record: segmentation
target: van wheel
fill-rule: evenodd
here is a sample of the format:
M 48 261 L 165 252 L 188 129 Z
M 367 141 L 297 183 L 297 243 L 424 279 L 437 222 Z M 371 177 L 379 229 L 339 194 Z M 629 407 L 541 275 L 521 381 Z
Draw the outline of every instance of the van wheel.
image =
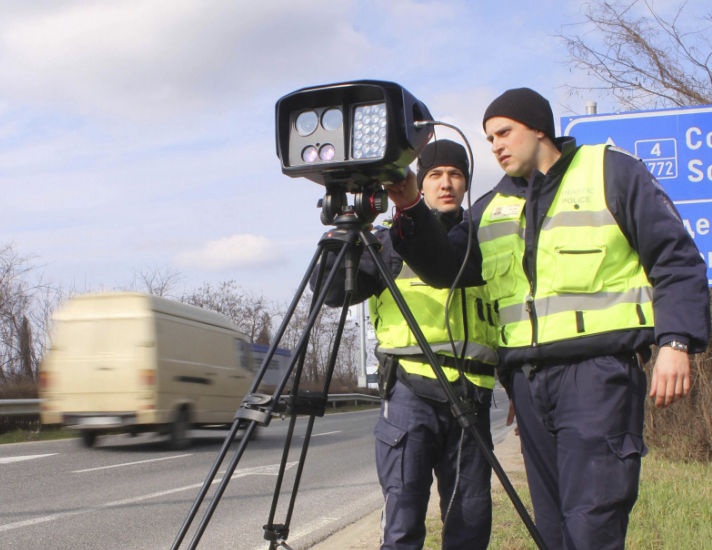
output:
M 97 435 L 98 434 L 94 431 L 85 430 L 81 432 L 81 440 L 84 447 L 90 448 L 94 446 L 96 439 Z
M 176 420 L 171 424 L 169 434 L 169 445 L 172 450 L 181 450 L 187 448 L 190 444 L 190 439 L 189 434 L 190 426 L 188 410 L 184 408 L 177 411 Z

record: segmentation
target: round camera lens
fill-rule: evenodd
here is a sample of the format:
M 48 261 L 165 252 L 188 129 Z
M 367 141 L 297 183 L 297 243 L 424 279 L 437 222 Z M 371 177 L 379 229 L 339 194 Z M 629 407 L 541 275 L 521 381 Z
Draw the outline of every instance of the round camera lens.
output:
M 307 163 L 313 163 L 317 158 L 318 154 L 317 149 L 313 146 L 308 146 L 303 150 L 302 155 L 302 159 Z
M 335 156 L 335 149 L 333 145 L 329 144 L 325 144 L 320 148 L 319 152 L 319 156 L 322 161 L 331 161 Z
M 305 111 L 298 116 L 296 120 L 295 127 L 298 134 L 302 136 L 307 136 L 312 134 L 316 129 L 318 122 L 318 115 L 313 111 Z
M 341 126 L 343 119 L 342 113 L 340 109 L 333 108 L 333 109 L 326 110 L 322 116 L 322 125 L 324 129 L 328 131 L 332 131 L 337 129 Z

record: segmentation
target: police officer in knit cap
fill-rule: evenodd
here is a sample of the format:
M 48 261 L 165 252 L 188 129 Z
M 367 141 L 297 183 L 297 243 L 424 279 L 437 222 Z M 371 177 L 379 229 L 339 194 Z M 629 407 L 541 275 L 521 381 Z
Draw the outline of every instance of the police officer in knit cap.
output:
M 382 550 L 422 550 L 426 533 L 425 520 L 434 472 L 438 480 L 441 513 L 444 524 L 443 548 L 449 550 L 484 550 L 488 545 L 491 528 L 490 466 L 469 431 L 463 431 L 451 413 L 447 399 L 370 256 L 364 253 L 359 266 L 357 291 L 352 299 L 352 305 L 369 298 L 371 318 L 379 343 L 376 352 L 379 362 L 379 388 L 382 398 L 381 413 L 375 429 L 377 469 L 385 500 L 382 515 Z M 499 360 L 496 350 L 498 333 L 492 304 L 485 287 L 463 289 L 455 293 L 450 304 L 450 325 L 461 364 L 456 363 L 448 337 L 445 313 L 448 290 L 435 289 L 424 284 L 393 250 L 389 231 L 392 221 L 388 220 L 374 231 L 383 246 L 380 254 L 434 351 L 438 355 L 444 371 L 461 397 L 470 399 L 477 407 L 479 418 L 476 428 L 491 447 L 489 410 L 494 382 L 494 369 Z M 437 231 L 444 234 L 463 220 L 461 204 L 469 184 L 469 164 L 465 150 L 461 145 L 447 140 L 439 140 L 426 146 L 418 161 L 417 185 L 437 224 Z M 342 307 L 344 296 L 343 283 L 337 279 L 327 300 L 328 305 Z
M 513 404 L 509 422 L 516 413 L 537 527 L 551 550 L 623 550 L 630 512 L 637 498 L 641 459 L 647 451 L 642 438 L 647 377 L 640 366 L 651 356 L 650 345 L 660 346 L 649 393 L 659 407 L 667 406 L 687 395 L 690 388 L 690 354 L 706 350 L 710 331 L 709 295 L 705 264 L 668 196 L 637 157 L 608 145 L 577 146 L 573 137 L 556 138 L 552 112 L 548 101 L 533 90 L 522 88 L 506 91 L 487 108 L 482 122 L 493 152 L 506 176 L 473 206 L 472 217 L 476 242 L 460 283 L 467 286 L 486 283 L 499 316 L 500 378 L 505 382 Z M 425 204 L 413 204 L 418 188 L 411 174 L 406 181 L 389 187 L 389 196 L 402 211 L 391 233 L 394 248 L 423 281 L 437 288 L 451 286 L 463 261 L 469 229 L 468 219 L 444 236 Z

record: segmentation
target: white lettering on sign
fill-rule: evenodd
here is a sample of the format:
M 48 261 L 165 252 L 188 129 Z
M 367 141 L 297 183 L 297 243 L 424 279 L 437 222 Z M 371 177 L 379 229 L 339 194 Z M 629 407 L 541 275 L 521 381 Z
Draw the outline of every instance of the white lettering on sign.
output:
M 698 169 L 698 167 L 703 165 L 702 161 L 697 159 L 689 160 L 688 169 L 695 175 L 689 175 L 688 178 L 691 182 L 701 182 L 704 176 L 704 172 Z
M 692 173 L 688 175 L 688 180 L 692 182 L 701 182 L 705 177 L 712 182 L 712 164 L 711 164 L 705 168 L 703 161 L 697 159 L 693 159 L 688 162 L 688 170 Z
M 698 128 L 692 127 L 687 130 L 686 135 L 686 143 L 688 147 L 693 150 L 699 149 L 702 144 L 701 140 L 694 143 L 692 141 L 692 134 L 694 133 L 701 137 L 702 131 Z
M 655 144 L 655 145 L 651 151 L 651 155 L 654 155 L 659 157 L 661 154 L 660 144 L 659 142 Z
M 674 169 L 675 171 L 675 164 L 671 161 L 666 161 L 652 162 L 646 161 L 645 163 L 652 174 L 657 177 L 661 178 L 666 176 L 669 177 L 675 177 Z
M 712 150 L 712 131 L 707 133 L 704 139 L 702 138 L 703 134 L 702 130 L 696 127 L 690 127 L 686 133 L 686 144 L 689 149 L 694 150 L 700 149 L 704 142 Z
M 683 224 L 686 229 L 693 239 L 698 235 L 702 236 L 710 234 L 711 223 L 709 218 L 699 218 L 696 220 L 683 219 Z
M 695 238 L 695 234 L 693 229 L 688 219 L 684 219 L 683 222 L 684 227 L 685 227 L 693 239 Z

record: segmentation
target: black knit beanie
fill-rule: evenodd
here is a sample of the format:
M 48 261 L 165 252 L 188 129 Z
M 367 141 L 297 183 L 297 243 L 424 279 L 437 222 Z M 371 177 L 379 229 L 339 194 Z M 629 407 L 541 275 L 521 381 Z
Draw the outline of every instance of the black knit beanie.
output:
M 465 148 L 461 145 L 450 140 L 442 139 L 428 144 L 423 150 L 418 158 L 417 169 L 417 177 L 418 189 L 422 191 L 423 180 L 427 172 L 432 169 L 439 166 L 452 166 L 461 170 L 465 177 L 468 188 L 469 186 L 469 163 L 467 154 Z
M 555 127 L 553 114 L 549 101 L 533 90 L 528 88 L 509 89 L 493 101 L 486 110 L 483 120 L 483 128 L 488 119 L 495 117 L 505 117 L 519 122 L 535 130 L 541 131 L 554 142 L 555 138 Z

